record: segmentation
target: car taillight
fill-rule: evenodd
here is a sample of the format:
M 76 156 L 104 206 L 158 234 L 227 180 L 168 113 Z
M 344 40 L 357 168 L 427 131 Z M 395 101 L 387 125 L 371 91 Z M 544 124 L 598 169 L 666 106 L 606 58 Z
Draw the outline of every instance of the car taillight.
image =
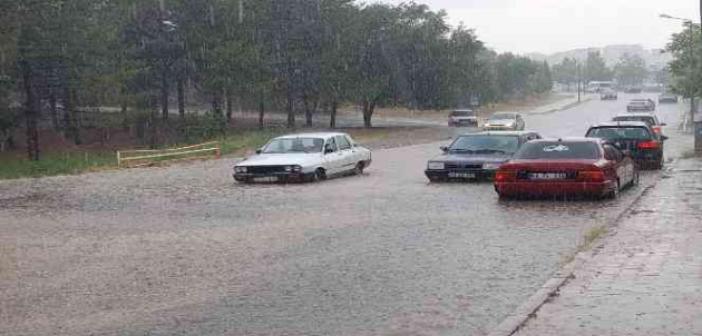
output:
M 638 149 L 656 149 L 660 148 L 660 144 L 658 141 L 652 140 L 651 141 L 647 141 L 641 142 L 637 145 Z
M 582 181 L 593 182 L 603 182 L 605 178 L 604 173 L 602 170 L 590 170 L 586 171 L 579 171 L 577 176 L 578 180 Z
M 654 133 L 659 134 L 662 132 L 662 128 L 660 127 L 653 127 L 652 129 Z
M 508 170 L 498 170 L 495 174 L 494 181 L 497 182 L 511 182 L 516 180 L 516 171 Z

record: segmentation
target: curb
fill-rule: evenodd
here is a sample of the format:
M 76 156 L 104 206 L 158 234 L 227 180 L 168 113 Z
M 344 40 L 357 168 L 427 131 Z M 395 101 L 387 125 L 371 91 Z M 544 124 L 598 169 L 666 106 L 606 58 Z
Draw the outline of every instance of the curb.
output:
M 599 250 L 606 242 L 607 238 L 615 233 L 611 232 L 597 240 L 590 249 L 576 253 L 574 260 L 559 269 L 536 293 L 531 296 L 512 313 L 505 318 L 502 322 L 487 335 L 490 336 L 512 336 L 522 328 L 530 319 L 535 318 L 540 308 L 551 300 L 551 298 L 558 296 L 559 289 L 566 285 L 570 280 L 575 278 L 574 272 Z M 634 199 L 632 203 L 610 222 L 605 225 L 608 228 L 614 228 L 621 219 L 630 213 L 632 208 L 647 194 L 649 190 L 655 187 L 664 176 L 662 173 L 659 178 L 650 185 L 645 187 L 641 193 Z

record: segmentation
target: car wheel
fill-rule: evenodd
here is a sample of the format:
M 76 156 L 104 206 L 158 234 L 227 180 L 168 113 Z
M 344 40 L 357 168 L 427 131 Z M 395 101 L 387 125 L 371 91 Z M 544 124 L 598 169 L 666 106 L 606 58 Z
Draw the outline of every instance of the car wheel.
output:
M 358 162 L 353 171 L 355 175 L 362 175 L 364 171 L 365 165 L 363 162 Z
M 318 168 L 315 172 L 314 176 L 314 180 L 317 181 L 322 181 L 327 179 L 326 171 L 322 168 Z
M 616 185 L 616 187 L 608 193 L 607 194 L 605 197 L 608 199 L 616 199 L 619 197 L 620 189 L 621 189 L 620 182 L 621 181 L 617 180 Z
M 633 179 L 632 180 L 629 185 L 629 187 L 634 187 L 638 185 L 639 185 L 640 179 L 640 172 L 639 170 L 635 168 L 634 175 Z

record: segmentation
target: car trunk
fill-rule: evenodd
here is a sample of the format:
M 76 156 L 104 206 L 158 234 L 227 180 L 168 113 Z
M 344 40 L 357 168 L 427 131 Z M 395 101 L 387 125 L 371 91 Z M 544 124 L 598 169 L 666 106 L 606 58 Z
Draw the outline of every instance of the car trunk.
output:
M 577 180 L 579 172 L 598 170 L 598 160 L 561 160 L 557 161 L 551 160 L 546 161 L 536 160 L 520 160 L 512 162 L 504 168 L 516 171 L 516 180 L 522 180 L 544 182 L 552 181 Z

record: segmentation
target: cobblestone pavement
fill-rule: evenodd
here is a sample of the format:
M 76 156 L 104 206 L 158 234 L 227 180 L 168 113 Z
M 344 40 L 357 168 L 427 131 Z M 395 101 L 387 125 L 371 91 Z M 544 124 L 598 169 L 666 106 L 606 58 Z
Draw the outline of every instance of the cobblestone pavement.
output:
M 50 178 L 0 181 L 0 335 L 474 335 L 486 333 L 540 287 L 576 248 L 589 228 L 612 222 L 632 203 L 646 186 L 658 180 L 660 172 L 644 172 L 641 187 L 623 192 L 621 199 L 606 201 L 499 201 L 490 183 L 430 184 L 422 174 L 428 159 L 439 152 L 437 143 L 374 151 L 374 162 L 364 176 L 335 179 L 315 184 L 273 185 L 239 185 L 231 180 L 232 159 L 191 163 L 164 168 L 137 169 Z M 529 128 L 566 135 L 582 135 L 589 122 L 607 120 L 624 108 L 626 101 L 614 102 L 590 101 L 570 110 L 526 117 Z M 679 151 L 681 138 L 672 134 L 668 157 Z M 663 117 L 677 113 L 674 105 L 660 109 Z
M 670 173 L 639 201 L 592 256 L 583 266 L 575 271 L 575 278 L 560 290 L 560 295 L 542 307 L 537 313 L 517 335 L 524 336 L 541 335 L 702 335 L 702 159 L 687 159 L 679 162 L 674 170 Z

